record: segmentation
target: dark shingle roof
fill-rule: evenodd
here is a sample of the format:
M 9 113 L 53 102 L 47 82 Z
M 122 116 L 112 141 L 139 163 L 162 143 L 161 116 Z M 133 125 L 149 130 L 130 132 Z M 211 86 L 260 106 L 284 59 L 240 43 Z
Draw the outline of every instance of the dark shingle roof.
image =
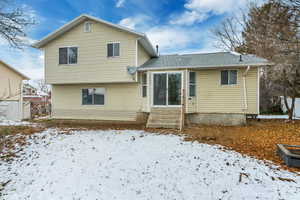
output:
M 228 52 L 219 52 L 217 53 L 196 54 L 174 55 L 160 55 L 159 57 L 150 59 L 145 63 L 139 67 L 139 70 L 157 69 L 164 68 L 206 68 L 238 66 L 259 65 L 268 65 L 272 64 L 265 59 L 252 55 L 242 55 L 242 61 L 240 61 L 240 55 L 234 53 Z

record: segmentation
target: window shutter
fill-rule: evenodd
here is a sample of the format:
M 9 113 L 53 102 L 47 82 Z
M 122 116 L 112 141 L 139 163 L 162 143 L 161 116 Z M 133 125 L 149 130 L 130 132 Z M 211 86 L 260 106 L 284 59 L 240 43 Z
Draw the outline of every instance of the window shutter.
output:
M 68 49 L 66 48 L 59 48 L 59 64 L 67 64 L 68 62 Z

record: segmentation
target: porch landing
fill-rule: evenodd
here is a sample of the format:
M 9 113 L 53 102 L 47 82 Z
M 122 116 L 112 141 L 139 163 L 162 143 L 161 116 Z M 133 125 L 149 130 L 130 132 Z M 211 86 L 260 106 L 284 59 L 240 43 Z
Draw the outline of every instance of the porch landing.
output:
M 146 126 L 149 128 L 180 128 L 181 110 L 181 108 L 179 107 L 154 107 L 156 108 L 151 108 L 151 111 Z

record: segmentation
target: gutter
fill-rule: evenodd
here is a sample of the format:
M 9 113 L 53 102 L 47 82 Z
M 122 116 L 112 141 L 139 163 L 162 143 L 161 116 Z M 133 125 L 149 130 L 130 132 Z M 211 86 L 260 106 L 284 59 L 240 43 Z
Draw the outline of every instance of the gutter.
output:
M 246 70 L 243 74 L 243 84 L 244 100 L 244 108 L 242 109 L 247 110 L 248 108 L 247 93 L 246 81 L 246 77 L 248 73 L 248 72 L 250 69 L 250 65 L 248 65 Z
M 238 67 L 236 68 L 243 67 L 248 67 L 249 65 L 254 66 L 270 66 L 274 64 L 272 63 L 251 63 L 247 64 L 239 64 L 223 65 L 215 66 L 217 65 L 205 66 L 174 66 L 156 67 L 138 67 L 138 71 L 142 71 L 157 70 L 162 70 L 177 69 L 175 70 L 182 69 L 212 69 L 227 68 L 231 68 Z

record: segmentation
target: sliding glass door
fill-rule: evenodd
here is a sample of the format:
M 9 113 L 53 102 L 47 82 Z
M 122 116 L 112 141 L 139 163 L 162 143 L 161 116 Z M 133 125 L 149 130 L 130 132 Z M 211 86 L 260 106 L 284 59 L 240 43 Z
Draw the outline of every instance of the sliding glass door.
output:
M 180 72 L 170 72 L 166 73 L 154 73 L 153 76 L 153 105 L 156 106 L 176 106 L 181 105 L 181 93 L 182 79 L 181 81 L 182 76 Z

